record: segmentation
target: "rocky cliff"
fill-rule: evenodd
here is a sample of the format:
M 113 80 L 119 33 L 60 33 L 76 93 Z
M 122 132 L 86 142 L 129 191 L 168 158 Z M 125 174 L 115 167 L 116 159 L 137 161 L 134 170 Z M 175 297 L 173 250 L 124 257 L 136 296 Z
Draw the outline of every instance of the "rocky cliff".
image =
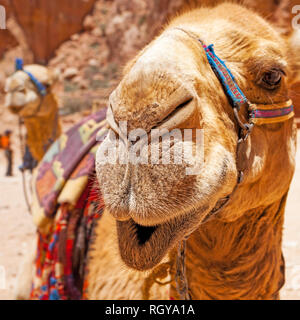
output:
M 19 49 L 8 54 L 5 63 L 0 63 L 0 80 L 13 70 L 13 59 L 16 54 L 23 56 L 26 62 L 48 63 L 52 67 L 58 68 L 61 72 L 60 84 L 57 89 L 62 97 L 63 104 L 75 109 L 83 104 L 90 106 L 96 99 L 101 106 L 106 104 L 107 96 L 118 80 L 121 68 L 127 60 L 134 56 L 136 52 L 151 40 L 159 31 L 164 23 L 177 12 L 187 7 L 203 5 L 207 6 L 216 4 L 225 0 L 78 0 L 7 0 L 0 0 L 0 4 L 6 6 L 10 18 L 12 27 L 7 31 L 0 33 L 1 46 L 0 55 L 19 42 Z M 276 25 L 281 32 L 287 34 L 291 33 L 292 7 L 300 0 L 243 0 L 246 6 L 258 12 Z M 299 95 L 295 94 L 296 104 L 300 105 Z M 19 33 L 15 33 L 17 23 L 19 27 Z M 240 2 L 240 0 L 230 0 Z
M 6 30 L 1 29 L 0 32 L 0 44 L 1 42 L 0 49 L 0 59 L 3 58 L 4 53 L 11 49 L 16 47 L 18 44 L 18 42 L 14 35 L 12 34 L 10 30 L 6 29 Z M 10 13 L 10 9 L 9 0 L 0 0 L 0 5 L 4 6 L 6 13 L 6 18 L 9 17 Z
M 70 38 L 71 35 L 81 30 L 84 17 L 90 12 L 93 7 L 95 0 L 78 0 L 74 1 L 66 0 L 21 0 L 10 0 L 11 9 L 17 21 L 23 30 L 27 39 L 29 46 L 33 52 L 34 56 L 35 62 L 45 64 L 53 54 L 56 48 L 65 41 Z
M 86 22 L 87 29 L 101 28 L 98 35 L 106 38 L 106 42 L 109 52 L 109 60 L 114 61 L 126 60 L 131 56 L 154 36 L 169 17 L 184 7 L 202 5 L 207 6 L 216 4 L 225 0 L 107 0 L 0 0 L 0 4 L 6 7 L 8 16 L 13 16 L 24 31 L 28 44 L 33 53 L 35 62 L 46 63 L 54 54 L 56 49 L 73 34 L 83 31 L 83 22 L 85 17 L 92 12 Z M 292 8 L 299 0 L 268 0 L 264 1 L 254 0 L 243 0 L 246 6 L 253 9 L 276 24 L 285 32 L 290 32 Z M 1 33 L 7 37 L 8 41 L 2 41 L 11 47 L 16 44 L 7 30 Z M 240 0 L 230 0 L 240 2 Z M 93 6 L 97 3 L 96 8 Z

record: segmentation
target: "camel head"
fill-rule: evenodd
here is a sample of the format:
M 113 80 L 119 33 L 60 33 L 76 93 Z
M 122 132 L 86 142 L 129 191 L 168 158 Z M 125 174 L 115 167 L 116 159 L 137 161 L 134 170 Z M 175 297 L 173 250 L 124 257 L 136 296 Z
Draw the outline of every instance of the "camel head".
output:
M 14 74 L 7 78 L 5 86 L 6 97 L 5 98 L 5 106 L 9 108 L 11 112 L 19 115 L 22 117 L 34 116 L 38 111 L 39 114 L 48 113 L 48 110 L 43 110 L 42 100 L 43 98 L 39 93 L 35 85 L 30 78 L 28 74 L 23 71 L 16 71 Z M 51 88 L 55 82 L 57 78 L 57 74 L 43 66 L 39 65 L 28 65 L 23 68 L 28 72 L 29 72 L 41 83 L 47 88 L 47 92 L 51 92 Z
M 214 8 L 201 8 L 183 14 L 174 19 L 156 39 L 147 46 L 125 67 L 123 79 L 110 97 L 108 119 L 111 129 L 98 151 L 96 162 L 97 175 L 107 210 L 115 220 L 120 254 L 126 265 L 137 270 L 146 270 L 156 266 L 170 250 L 189 235 L 208 219 L 222 219 L 229 223 L 256 208 L 270 205 L 287 193 L 294 169 L 295 143 L 295 130 L 292 119 L 282 122 L 256 125 L 245 144 L 243 153 L 244 179 L 235 191 L 238 177 L 237 154 L 238 127 L 231 104 L 209 63 L 198 37 L 207 45 L 214 44 L 215 52 L 227 65 L 239 86 L 249 101 L 255 104 L 279 104 L 288 101 L 288 89 L 293 77 L 299 76 L 299 71 L 290 53 L 295 49 L 258 15 L 238 5 L 226 3 Z M 167 165 L 162 162 L 163 141 L 150 138 L 153 129 L 179 130 L 183 134 L 185 129 L 192 129 L 192 138 L 188 140 L 173 137 L 168 148 L 171 154 L 176 148 L 195 151 L 198 144 L 196 129 L 202 130 L 203 155 L 197 158 L 190 152 L 186 158 L 183 154 L 180 165 L 171 160 Z M 119 160 L 129 153 L 126 143 L 122 142 L 125 135 L 125 122 L 128 138 L 133 131 L 131 146 L 139 145 L 139 153 L 148 156 L 148 162 L 123 163 Z M 115 162 L 103 162 L 103 155 L 108 154 L 108 146 L 113 144 L 114 138 L 119 138 L 117 145 L 120 151 Z M 232 198 L 223 210 L 214 210 L 223 198 L 232 194 Z M 159 163 L 151 163 L 152 146 L 159 146 L 158 153 Z M 248 119 L 248 112 L 244 105 L 239 112 L 243 120 Z M 201 168 L 194 174 L 187 174 L 187 169 L 192 166 Z M 144 135 L 135 135 L 142 128 Z M 143 142 L 145 137 L 149 144 Z
M 18 70 L 6 80 L 5 87 L 6 96 L 5 97 L 5 106 L 13 113 L 24 119 L 24 123 L 27 129 L 26 142 L 34 159 L 40 161 L 51 144 L 59 137 L 61 130 L 58 118 L 58 103 L 56 97 L 52 92 L 52 88 L 58 77 L 58 72 L 50 70 L 43 66 L 37 65 L 26 65 L 22 70 Z M 34 83 L 36 80 L 41 84 Z M 45 92 L 40 89 L 47 89 Z

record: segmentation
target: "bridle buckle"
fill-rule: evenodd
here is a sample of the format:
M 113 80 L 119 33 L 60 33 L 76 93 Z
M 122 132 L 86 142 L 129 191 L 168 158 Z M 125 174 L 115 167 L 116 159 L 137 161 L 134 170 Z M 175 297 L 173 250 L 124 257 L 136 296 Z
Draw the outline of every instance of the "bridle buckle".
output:
M 244 140 L 242 141 L 246 141 L 249 136 L 252 132 L 254 127 L 254 124 L 252 123 L 245 123 L 244 125 L 245 129 L 244 136 L 242 139 Z
M 249 136 L 253 130 L 254 124 L 252 123 L 244 123 L 241 119 L 239 115 L 239 107 L 234 107 L 233 109 L 235 118 L 240 128 L 239 138 L 239 142 L 244 141 L 246 141 Z

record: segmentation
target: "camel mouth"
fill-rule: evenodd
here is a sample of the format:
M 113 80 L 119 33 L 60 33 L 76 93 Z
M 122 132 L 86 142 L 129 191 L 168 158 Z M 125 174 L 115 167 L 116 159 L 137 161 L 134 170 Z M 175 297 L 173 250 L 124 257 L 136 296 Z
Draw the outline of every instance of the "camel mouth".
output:
M 150 226 L 143 226 L 138 224 L 133 221 L 134 225 L 136 229 L 137 240 L 139 245 L 143 245 L 148 241 L 149 241 L 151 237 L 155 232 L 157 230 L 158 226 L 148 227 Z
M 152 269 L 154 267 L 158 264 L 166 253 L 170 246 L 170 233 L 168 232 L 170 229 L 170 225 L 166 223 L 150 227 L 142 226 L 138 224 L 132 219 L 125 221 L 117 221 L 117 230 L 120 254 L 122 259 L 128 267 L 141 271 Z M 166 238 L 161 239 L 161 235 L 165 233 Z
M 125 221 L 116 220 L 117 228 L 117 232 L 120 254 L 122 259 L 128 267 L 132 268 L 139 271 L 143 271 L 151 269 L 160 263 L 161 261 L 172 248 L 194 230 L 195 223 L 197 224 L 203 219 L 199 219 L 199 214 L 195 213 L 177 217 L 164 223 L 152 226 L 143 226 L 137 223 L 132 219 Z
M 10 112 L 14 114 L 18 114 L 24 107 L 25 106 L 10 106 L 8 107 L 10 111 Z

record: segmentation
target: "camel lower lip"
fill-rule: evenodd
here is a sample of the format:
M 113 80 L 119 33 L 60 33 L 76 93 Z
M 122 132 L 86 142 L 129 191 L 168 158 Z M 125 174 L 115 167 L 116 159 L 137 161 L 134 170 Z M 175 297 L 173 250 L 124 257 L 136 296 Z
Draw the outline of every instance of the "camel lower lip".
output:
M 144 227 L 137 224 L 131 219 L 127 221 L 117 221 L 117 228 L 120 252 L 123 260 L 129 267 L 142 271 L 143 270 L 147 270 L 152 268 L 159 263 L 168 250 L 171 238 L 168 231 L 170 227 L 167 223 L 151 227 Z M 160 236 L 165 233 L 164 241 L 160 241 Z M 167 240 L 169 235 L 169 241 Z
M 127 266 L 134 269 L 142 271 L 151 269 L 161 262 L 161 261 L 171 248 L 172 248 L 188 234 L 200 220 L 198 215 L 194 213 L 193 213 L 175 218 L 167 222 L 151 227 L 144 227 L 137 224 L 131 219 L 127 221 L 117 221 L 117 231 L 120 255 Z

